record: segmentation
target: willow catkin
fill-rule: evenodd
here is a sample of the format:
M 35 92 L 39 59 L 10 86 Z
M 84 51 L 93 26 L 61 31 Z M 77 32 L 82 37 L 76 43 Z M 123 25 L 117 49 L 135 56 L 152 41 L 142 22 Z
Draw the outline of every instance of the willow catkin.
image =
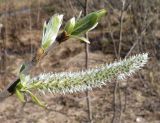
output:
M 75 92 L 84 91 L 87 89 L 89 89 L 89 90 L 96 87 L 100 87 L 108 82 L 110 82 L 114 79 L 125 79 L 125 77 L 129 76 L 134 73 L 138 70 L 140 69 L 147 63 L 148 59 L 148 54 L 146 53 L 142 54 L 141 54 L 133 56 L 127 59 L 122 60 L 117 62 L 111 63 L 113 64 L 108 64 L 102 65 L 94 69 L 90 69 L 83 71 L 75 72 L 71 72 L 51 73 L 53 72 L 47 73 L 43 73 L 36 77 L 35 77 L 28 81 L 25 88 L 30 90 L 31 89 L 37 89 L 40 91 L 45 92 L 47 91 L 53 93 L 71 93 Z

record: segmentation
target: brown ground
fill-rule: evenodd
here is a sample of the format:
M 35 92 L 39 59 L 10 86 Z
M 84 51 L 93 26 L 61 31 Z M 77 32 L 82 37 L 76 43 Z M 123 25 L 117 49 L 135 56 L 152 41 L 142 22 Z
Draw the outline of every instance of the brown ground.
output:
M 146 20 L 140 20 L 140 16 L 143 17 L 145 5 L 142 1 L 133 3 L 130 5 L 138 5 L 142 7 L 141 9 L 137 8 L 133 10 L 127 10 L 124 14 L 123 35 L 121 57 L 123 58 L 128 52 L 136 41 L 140 40 L 134 49 L 131 53 L 132 54 L 143 52 L 149 52 L 150 59 L 148 63 L 143 69 L 133 76 L 125 81 L 120 82 L 120 88 L 119 86 L 120 96 L 117 92 L 116 105 L 116 111 L 114 111 L 114 89 L 115 83 L 109 83 L 105 86 L 101 88 L 97 88 L 89 92 L 90 96 L 92 113 L 93 113 L 93 123 L 111 123 L 115 113 L 115 118 L 114 123 L 139 123 L 160 123 L 160 66 L 159 61 L 160 57 L 159 44 L 160 38 L 159 33 L 160 29 L 159 16 L 159 10 L 147 9 L 150 13 Z M 2 88 L 14 79 L 18 73 L 21 64 L 31 58 L 32 55 L 40 43 L 42 24 L 46 18 L 56 12 L 65 13 L 65 20 L 77 13 L 81 9 L 80 5 L 75 5 L 76 1 L 70 0 L 73 2 L 61 2 L 57 0 L 48 4 L 49 0 L 45 3 L 40 0 L 40 5 L 45 8 L 40 9 L 40 19 L 38 20 L 37 12 L 38 1 L 31 3 L 31 8 L 34 8 L 31 14 L 25 13 L 12 16 L 11 15 L 6 17 L 0 15 L 0 21 L 5 27 L 4 38 L 0 36 L 0 46 L 1 50 L 0 59 L 1 66 L 0 79 L 1 86 Z M 43 109 L 32 103 L 29 98 L 27 103 L 23 108 L 23 104 L 19 101 L 15 95 L 12 96 L 0 103 L 0 123 L 87 123 L 87 115 L 86 96 L 84 92 L 80 93 L 61 95 L 53 95 L 49 94 L 43 95 L 39 95 L 40 99 L 47 103 L 49 108 L 48 110 Z M 112 9 L 108 7 L 109 5 L 102 0 L 93 0 L 95 1 L 90 3 L 90 11 L 104 7 L 109 8 L 109 15 L 103 18 L 99 26 L 91 33 L 89 35 L 91 42 L 89 56 L 89 67 L 93 67 L 105 63 L 110 63 L 116 59 L 113 40 L 115 42 L 115 46 L 118 50 L 119 34 L 119 28 L 120 8 L 119 10 L 120 4 L 116 5 L 113 0 Z M 68 71 L 75 71 L 84 69 L 85 63 L 85 59 L 84 44 L 74 40 L 69 40 L 53 49 L 47 57 L 32 71 L 32 75 L 36 75 L 42 72 L 55 71 L 53 72 Z M 0 6 L 0 13 L 3 13 L 8 10 L 13 11 L 29 6 L 28 0 L 21 4 L 15 0 L 12 5 L 8 3 L 6 8 L 3 0 Z M 4 44 L 3 41 L 5 41 L 5 58 L 3 58 L 4 54 L 3 49 Z M 157 8 L 155 4 L 146 6 L 152 7 Z M 149 27 L 145 30 L 145 25 L 149 23 Z M 119 97 L 121 97 L 121 105 L 120 107 Z M 120 108 L 122 108 L 121 113 L 121 121 L 120 118 Z M 141 12 L 139 16 L 136 10 Z M 142 31 L 145 34 L 141 34 Z M 113 33 L 113 38 L 111 34 L 111 33 Z

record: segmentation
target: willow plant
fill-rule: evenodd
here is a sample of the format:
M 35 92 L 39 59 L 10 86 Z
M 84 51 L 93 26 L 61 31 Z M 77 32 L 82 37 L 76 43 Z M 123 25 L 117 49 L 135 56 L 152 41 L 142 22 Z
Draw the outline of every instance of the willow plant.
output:
M 14 89 L 17 96 L 22 102 L 25 102 L 24 94 L 29 94 L 34 102 L 40 106 L 45 107 L 45 105 L 32 93 L 37 91 L 40 93 L 48 93 L 46 92 L 62 94 L 79 92 L 84 91 L 89 89 L 90 90 L 96 87 L 100 87 L 107 84 L 107 82 L 111 82 L 114 79 L 124 79 L 128 76 L 130 76 L 138 70 L 142 68 L 146 63 L 148 59 L 148 55 L 147 53 L 143 53 L 143 54 L 136 55 L 126 59 L 109 64 L 102 65 L 98 67 L 82 71 L 74 72 L 70 72 L 52 73 L 54 72 L 46 73 L 42 73 L 39 75 L 35 77 L 31 78 L 28 74 L 24 74 L 24 72 L 26 65 L 22 65 L 19 75 L 20 80 Z M 97 25 L 102 16 L 104 16 L 106 12 L 107 11 L 103 9 L 98 11 L 94 12 L 91 13 L 82 18 L 80 18 L 80 16 L 77 18 L 74 17 L 69 20 L 61 31 L 60 30 L 61 24 L 62 26 L 63 15 L 56 14 L 52 17 L 51 18 L 47 24 L 45 21 L 43 29 L 42 41 L 39 53 L 36 57 L 37 61 L 39 60 L 40 56 L 46 52 L 56 40 L 60 40 L 58 41 L 61 42 L 70 38 L 75 38 L 83 41 L 87 43 L 90 43 L 87 39 L 83 37 L 83 34 L 94 29 Z

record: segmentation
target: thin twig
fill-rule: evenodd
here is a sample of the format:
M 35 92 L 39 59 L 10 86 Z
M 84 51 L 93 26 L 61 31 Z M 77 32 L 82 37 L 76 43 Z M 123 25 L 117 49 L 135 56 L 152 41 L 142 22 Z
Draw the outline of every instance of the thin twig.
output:
M 41 5 L 40 0 L 38 0 L 38 5 L 37 18 L 37 28 L 39 23 L 40 17 L 40 7 Z
M 88 90 L 87 89 L 85 93 L 86 95 L 86 99 L 88 111 L 88 118 L 90 123 L 94 122 L 92 120 L 92 114 L 91 105 L 90 98 Z M 85 68 L 88 69 L 88 62 L 89 52 L 89 48 L 87 43 L 85 43 Z M 85 11 L 84 15 L 87 15 L 88 11 L 88 0 L 85 0 L 85 4 L 84 11 Z M 85 36 L 88 40 L 88 35 L 86 32 Z
M 143 34 L 145 34 L 145 33 L 152 21 L 150 23 L 146 24 L 146 26 L 145 27 L 139 35 L 137 33 L 136 36 L 137 38 L 133 45 L 130 49 L 125 57 L 126 58 L 128 58 L 130 54 L 131 54 L 133 50 L 139 42 L 141 42 L 143 38 Z
M 122 115 L 123 112 L 122 107 L 122 102 L 121 91 L 119 86 L 119 82 L 118 84 L 118 88 L 119 100 L 119 107 L 120 105 L 119 110 L 119 123 L 121 123 Z
M 6 38 L 2 39 L 2 51 L 4 54 L 2 56 L 2 69 L 3 77 L 2 78 L 4 79 L 2 79 L 4 86 L 6 83 L 6 63 L 7 65 L 6 61 L 7 63 L 6 56 L 6 43 L 8 39 L 7 31 L 8 29 L 8 20 L 6 16 L 5 19 L 5 32 L 4 33 L 5 37 Z M 8 9 L 8 5 L 6 1 L 5 6 L 5 10 L 7 13 Z
M 83 1 L 77 0 L 78 4 L 81 6 L 83 7 L 81 8 L 85 8 L 85 7 L 82 2 Z
M 86 97 L 86 99 L 88 111 L 88 118 L 90 122 L 91 123 L 92 123 L 92 115 L 91 104 L 90 100 L 89 91 L 87 90 L 85 91 Z M 89 44 L 85 43 L 85 68 L 88 69 L 88 55 L 89 57 L 88 45 Z M 85 37 L 88 38 L 88 34 L 86 34 Z
M 29 0 L 29 33 L 32 34 L 32 18 L 31 11 L 32 13 L 31 8 L 31 0 Z M 29 38 L 30 44 L 30 46 L 31 50 L 30 48 L 31 56 L 33 52 L 32 43 L 32 39 L 31 34 Z
M 113 117 L 111 123 L 117 123 L 118 120 L 118 123 L 121 123 L 122 115 L 123 112 L 122 107 L 121 90 L 120 92 L 120 90 L 118 81 L 115 82 L 114 91 L 114 96 L 113 94 L 114 98 L 113 97 L 114 110 Z M 119 103 L 118 105 L 117 98 L 117 92 L 118 94 Z M 118 114 L 119 112 L 119 116 L 118 118 Z
M 116 102 L 117 92 L 119 95 L 119 106 L 121 107 L 117 107 L 119 108 L 119 113 L 120 111 L 119 116 L 119 120 L 118 118 L 119 123 L 121 123 L 122 109 L 121 95 L 119 87 L 119 84 L 116 80 L 114 91 L 114 101 L 113 99 L 114 107 L 114 112 L 112 120 L 112 123 L 115 123 L 116 121 L 116 117 L 117 109 L 116 110 L 117 106 L 117 100 Z M 122 45 L 122 37 L 123 39 L 122 35 L 123 23 L 123 17 L 125 16 L 123 16 L 125 9 L 126 0 L 120 0 L 122 1 L 122 5 L 120 19 L 120 26 L 119 41 L 118 54 L 118 58 L 120 58 L 121 51 Z M 117 91 L 118 89 L 118 93 Z
M 74 14 L 75 15 L 76 15 L 76 11 L 78 11 L 73 7 L 72 2 L 73 1 L 68 1 L 69 4 L 69 8 L 70 6 L 72 10 Z
M 118 59 L 118 55 L 116 47 L 115 38 L 114 40 L 113 32 L 110 32 L 111 37 L 114 47 L 114 51 L 117 59 Z
M 124 13 L 125 5 L 126 1 L 124 0 L 122 0 L 122 6 L 120 18 L 120 32 L 119 37 L 120 35 L 119 42 L 118 55 L 120 59 L 120 55 L 122 46 L 122 33 L 123 21 Z
M 116 81 L 114 87 L 113 101 L 114 110 L 113 117 L 111 123 L 115 123 L 116 117 L 116 113 L 117 109 L 116 111 L 117 107 L 117 100 L 116 102 L 117 96 L 117 91 L 118 85 L 118 81 Z

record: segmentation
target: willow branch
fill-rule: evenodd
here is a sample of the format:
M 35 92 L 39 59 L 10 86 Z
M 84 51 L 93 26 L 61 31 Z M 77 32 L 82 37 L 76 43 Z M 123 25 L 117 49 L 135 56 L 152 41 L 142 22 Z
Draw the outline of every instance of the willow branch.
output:
M 42 48 L 38 48 L 38 49 L 34 55 L 31 61 L 29 61 L 26 65 L 25 69 L 23 70 L 23 74 L 28 75 L 30 72 L 37 64 L 39 62 L 47 55 L 49 51 L 53 49 L 53 48 L 56 44 L 60 44 L 68 39 L 67 35 L 66 34 L 64 30 L 63 32 L 58 35 L 55 42 L 52 45 L 45 53 L 44 50 Z M 8 85 L 0 94 L 0 100 L 2 100 L 7 97 L 12 95 L 13 93 L 14 95 L 15 89 L 15 88 L 20 81 L 20 79 L 18 76 L 16 79 L 9 84 Z

